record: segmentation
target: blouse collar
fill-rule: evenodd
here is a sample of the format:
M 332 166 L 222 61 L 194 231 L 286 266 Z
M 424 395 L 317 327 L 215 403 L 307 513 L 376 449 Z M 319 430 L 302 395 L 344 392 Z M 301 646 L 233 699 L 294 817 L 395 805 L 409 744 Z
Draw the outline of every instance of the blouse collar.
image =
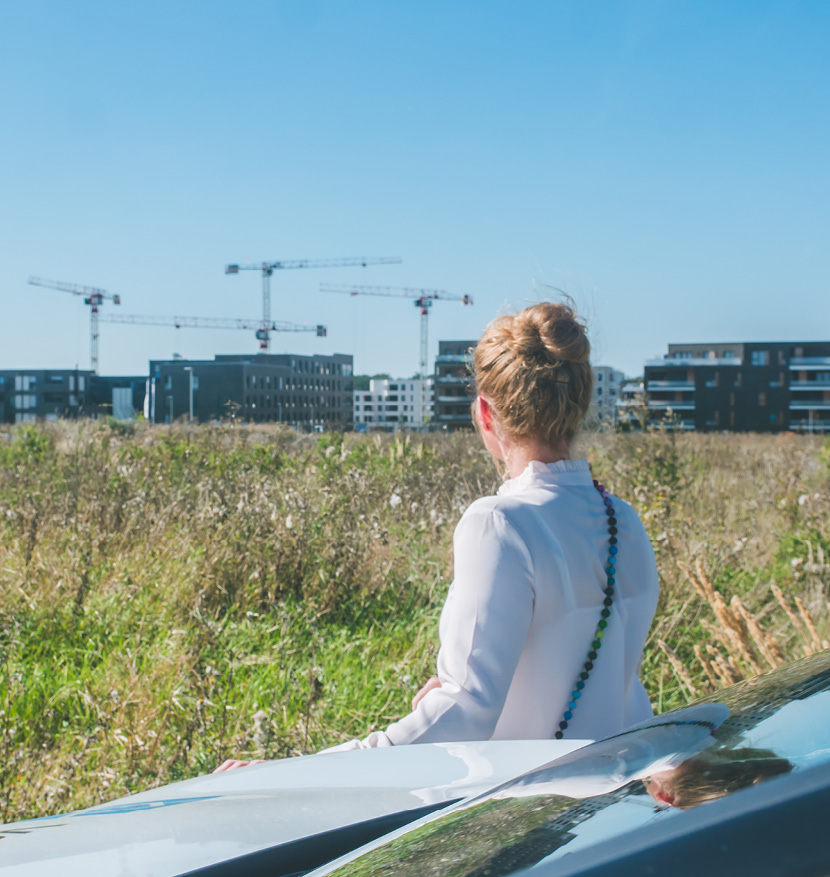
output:
M 518 476 L 503 483 L 498 490 L 498 495 L 508 495 L 534 487 L 561 485 L 575 486 L 592 484 L 591 471 L 587 460 L 583 459 L 561 460 L 551 463 L 544 463 L 537 461 L 530 461 L 527 466 Z

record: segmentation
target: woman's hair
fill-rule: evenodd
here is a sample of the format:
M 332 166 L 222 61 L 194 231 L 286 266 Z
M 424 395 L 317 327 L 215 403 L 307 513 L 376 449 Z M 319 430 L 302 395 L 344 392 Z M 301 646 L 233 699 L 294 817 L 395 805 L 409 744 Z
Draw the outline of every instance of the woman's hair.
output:
M 485 397 L 494 407 L 498 423 L 509 435 L 519 438 L 534 438 L 552 446 L 572 440 L 590 405 L 593 381 L 590 363 L 590 347 L 585 328 L 569 304 L 542 302 L 513 315 L 501 316 L 491 322 L 475 348 L 473 360 L 476 393 Z
M 793 768 L 792 763 L 769 750 L 748 748 L 732 750 L 705 752 L 679 765 L 671 779 L 662 781 L 663 788 L 672 796 L 672 805 L 684 810 L 728 794 L 742 788 L 762 782 L 775 776 L 790 772 Z

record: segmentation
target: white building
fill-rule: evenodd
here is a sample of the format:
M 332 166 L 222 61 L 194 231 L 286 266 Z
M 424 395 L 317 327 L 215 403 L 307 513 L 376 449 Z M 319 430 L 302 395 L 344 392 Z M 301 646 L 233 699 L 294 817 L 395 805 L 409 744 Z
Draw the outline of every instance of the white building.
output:
M 428 378 L 426 382 L 426 417 L 422 417 L 421 378 L 399 379 L 376 379 L 372 378 L 369 390 L 354 390 L 354 424 L 356 430 L 375 429 L 387 431 L 395 431 L 402 428 L 417 429 L 433 418 L 433 378 Z
M 612 424 L 616 422 L 617 416 L 617 402 L 621 395 L 622 386 L 625 382 L 624 373 L 607 366 L 593 366 L 594 385 L 593 389 L 592 410 L 595 416 L 600 423 Z

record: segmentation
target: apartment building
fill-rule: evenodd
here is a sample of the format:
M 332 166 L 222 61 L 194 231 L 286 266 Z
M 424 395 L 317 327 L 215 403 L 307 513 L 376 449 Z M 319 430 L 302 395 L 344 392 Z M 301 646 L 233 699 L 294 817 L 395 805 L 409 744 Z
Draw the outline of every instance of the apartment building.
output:
M 204 422 L 232 417 L 251 422 L 280 422 L 305 431 L 322 431 L 326 429 L 351 429 L 353 424 L 353 357 L 345 354 L 303 356 L 291 354 L 253 354 L 249 355 L 218 355 L 212 360 L 154 360 L 150 362 L 149 390 L 145 412 L 150 421 L 169 424 L 179 418 L 190 418 Z
M 447 431 L 472 428 L 471 402 L 472 398 L 472 355 L 478 341 L 474 340 L 439 341 L 439 348 L 435 366 L 435 422 L 438 428 Z
M 372 378 L 368 390 L 354 390 L 354 425 L 356 430 L 375 429 L 392 432 L 402 429 L 421 429 L 431 421 L 433 416 L 433 380 L 429 377 L 425 383 L 419 378 L 398 379 Z
M 718 430 L 773 432 L 788 430 L 808 432 L 825 432 L 830 430 L 830 341 L 822 342 L 754 342 L 723 344 L 670 344 L 666 357 L 646 362 L 644 378 L 650 425 L 660 424 L 671 413 L 670 422 L 680 428 L 699 431 Z

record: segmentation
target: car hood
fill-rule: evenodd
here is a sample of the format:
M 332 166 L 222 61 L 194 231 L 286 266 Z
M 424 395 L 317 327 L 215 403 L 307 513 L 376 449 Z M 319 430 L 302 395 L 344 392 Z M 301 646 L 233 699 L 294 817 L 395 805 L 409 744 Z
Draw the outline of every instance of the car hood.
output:
M 423 810 L 468 797 L 569 752 L 591 741 L 495 741 L 489 742 L 418 745 L 327 753 L 281 760 L 204 776 L 158 788 L 73 813 L 0 826 L 2 876 L 33 877 L 60 872 L 63 877 L 93 874 L 174 875 L 391 814 L 412 811 L 413 817 Z

